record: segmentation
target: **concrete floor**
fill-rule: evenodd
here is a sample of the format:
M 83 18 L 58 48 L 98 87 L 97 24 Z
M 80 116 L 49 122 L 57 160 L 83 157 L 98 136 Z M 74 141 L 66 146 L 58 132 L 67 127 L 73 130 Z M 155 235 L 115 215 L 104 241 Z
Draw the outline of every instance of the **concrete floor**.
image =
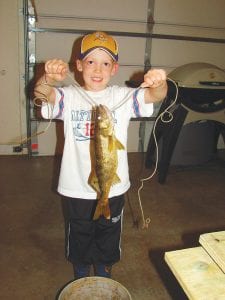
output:
M 160 300 L 182 300 L 187 299 L 177 281 L 167 266 L 163 258 L 166 251 L 198 246 L 199 234 L 225 229 L 225 162 L 221 159 L 215 159 L 201 166 L 185 167 L 170 167 L 166 183 L 162 185 L 157 182 L 157 176 L 145 183 L 141 196 L 145 216 L 151 218 L 151 223 L 147 231 L 142 229 L 141 215 L 138 203 L 137 191 L 140 177 L 151 174 L 151 170 L 140 171 L 143 158 L 140 154 L 129 154 L 130 168 L 132 187 L 129 193 L 129 200 L 126 204 L 122 240 L 122 260 L 113 268 L 113 279 L 124 285 L 130 292 L 133 300 L 145 300 L 149 299 Z M 0 298 L 6 300 L 54 300 L 58 292 L 65 284 L 73 279 L 73 272 L 70 264 L 66 260 L 64 254 L 64 230 L 63 205 L 60 196 L 54 193 L 58 175 L 59 159 L 52 157 L 34 157 L 30 159 L 26 157 L 16 156 L 4 157 L 0 158 L 1 165 L 0 172 L 1 187 L 0 192 L 0 218 L 1 222 L 0 231 L 1 238 L 0 261 L 1 287 Z M 129 204 L 130 202 L 135 221 L 138 217 L 139 228 L 135 226 Z

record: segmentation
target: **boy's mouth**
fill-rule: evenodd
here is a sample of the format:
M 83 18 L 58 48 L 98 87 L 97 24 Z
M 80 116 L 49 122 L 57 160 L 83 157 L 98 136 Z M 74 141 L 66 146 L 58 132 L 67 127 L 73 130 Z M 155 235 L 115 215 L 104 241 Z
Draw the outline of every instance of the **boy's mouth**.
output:
M 102 80 L 102 78 L 98 77 L 92 77 L 92 81 L 97 82 L 101 82 Z

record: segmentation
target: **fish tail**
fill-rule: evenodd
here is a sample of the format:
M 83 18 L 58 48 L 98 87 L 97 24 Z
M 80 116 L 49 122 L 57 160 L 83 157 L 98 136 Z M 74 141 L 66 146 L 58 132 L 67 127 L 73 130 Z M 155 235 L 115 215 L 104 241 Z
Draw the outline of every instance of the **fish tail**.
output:
M 104 205 L 103 205 L 99 202 L 98 202 L 94 215 L 93 220 L 95 220 L 99 219 L 100 216 L 104 216 L 106 219 L 110 219 L 111 215 L 110 210 L 109 203 L 108 203 Z

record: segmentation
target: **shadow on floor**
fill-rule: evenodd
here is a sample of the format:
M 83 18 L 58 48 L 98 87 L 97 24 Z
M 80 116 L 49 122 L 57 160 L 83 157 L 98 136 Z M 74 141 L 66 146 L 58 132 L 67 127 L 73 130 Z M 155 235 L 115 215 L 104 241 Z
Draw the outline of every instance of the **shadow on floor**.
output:
M 185 233 L 182 236 L 183 244 L 182 248 L 180 245 L 178 246 L 175 245 L 167 248 L 168 249 L 154 249 L 149 251 L 149 256 L 150 260 L 154 266 L 167 290 L 169 294 L 173 300 L 188 300 L 188 299 L 182 288 L 176 278 L 167 264 L 164 258 L 165 252 L 174 251 L 183 249 L 187 248 L 198 247 L 200 246 L 199 241 L 200 235 L 206 233 L 211 232 L 215 232 L 224 230 L 224 227 L 220 226 L 221 227 L 209 228 L 204 228 L 201 230 Z
M 179 249 L 176 247 L 174 247 L 170 249 L 156 249 L 149 251 L 149 257 L 151 261 L 159 275 L 168 293 L 171 297 L 171 299 L 176 300 L 188 300 L 188 299 L 182 289 L 177 280 L 167 265 L 164 259 L 164 255 L 166 251 L 170 251 L 177 250 Z

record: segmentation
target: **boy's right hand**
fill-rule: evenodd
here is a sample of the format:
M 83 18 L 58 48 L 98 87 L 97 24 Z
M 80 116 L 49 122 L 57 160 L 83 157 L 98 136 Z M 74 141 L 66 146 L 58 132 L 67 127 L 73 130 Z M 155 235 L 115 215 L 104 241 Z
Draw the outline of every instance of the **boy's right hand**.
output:
M 63 60 L 58 59 L 54 59 L 52 60 L 48 60 L 45 64 L 45 75 L 46 83 L 48 83 L 50 84 L 55 81 L 62 81 L 65 79 L 69 69 L 68 64 L 63 61 Z

